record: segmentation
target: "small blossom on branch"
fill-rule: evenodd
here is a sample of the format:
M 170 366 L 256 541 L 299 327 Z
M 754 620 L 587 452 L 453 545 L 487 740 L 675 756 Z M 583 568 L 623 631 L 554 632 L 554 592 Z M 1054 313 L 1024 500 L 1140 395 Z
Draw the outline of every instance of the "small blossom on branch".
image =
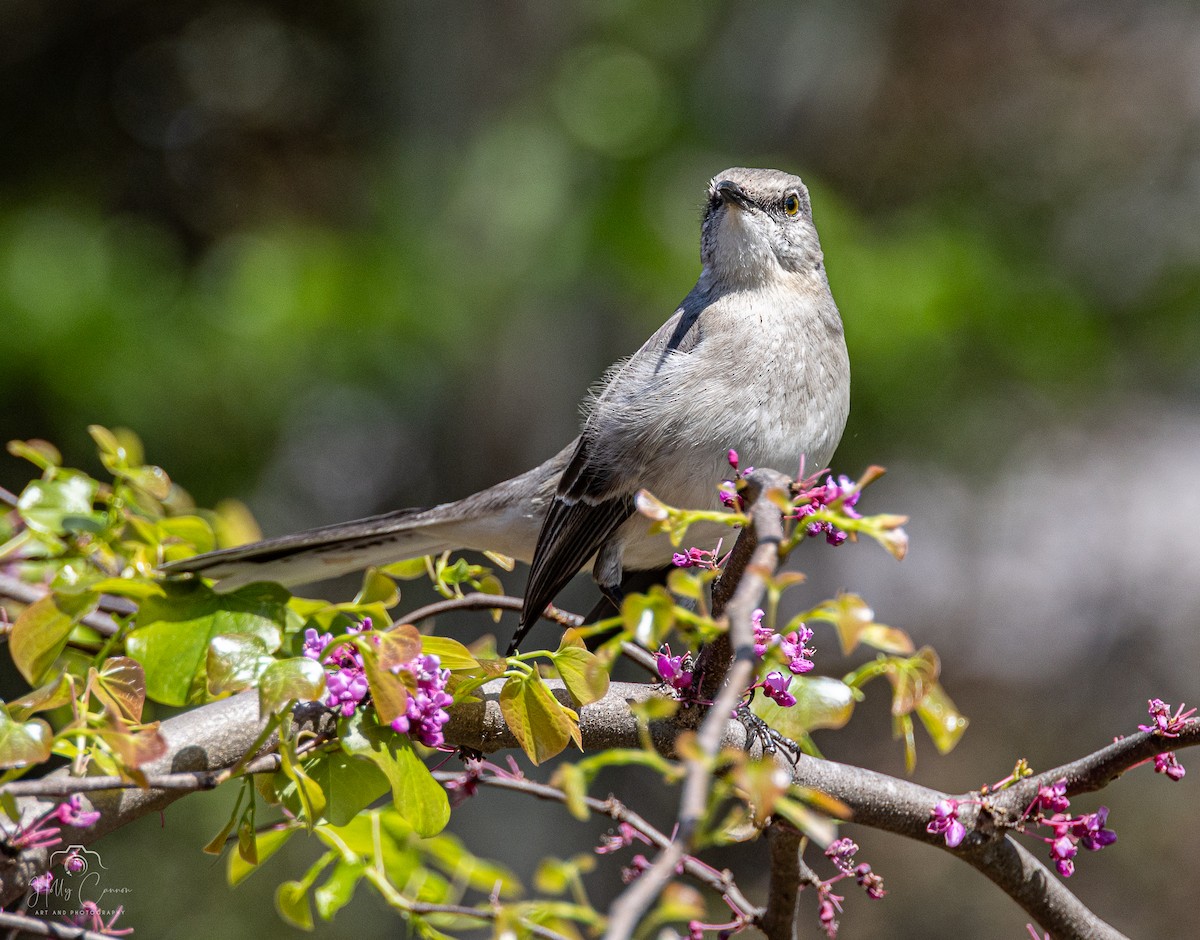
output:
M 848 838 L 844 837 L 833 841 L 825 850 L 826 857 L 842 872 L 848 876 L 854 873 L 853 857 L 859 849 L 858 845 Z
M 788 667 L 793 674 L 802 674 L 814 669 L 814 664 L 810 658 L 815 654 L 815 649 L 804 646 L 813 637 L 813 631 L 804 624 L 800 624 L 797 630 L 782 637 L 780 641 L 780 650 L 788 661 Z
M 1160 699 L 1149 700 L 1149 712 L 1154 722 L 1149 725 L 1139 725 L 1139 730 L 1156 733 L 1163 737 L 1178 737 L 1197 710 L 1193 708 L 1185 711 L 1185 705 L 1181 704 L 1174 714 L 1171 713 L 1171 707 Z
M 1072 817 L 1059 813 L 1047 819 L 1038 820 L 1040 824 L 1048 826 L 1054 830 L 1054 836 L 1044 838 L 1050 846 L 1050 857 L 1062 877 L 1071 877 L 1075 868 L 1074 860 L 1080 844 L 1090 851 L 1097 851 L 1116 841 L 1118 834 L 1106 828 L 1108 808 L 1101 806 L 1095 813 Z
M 803 623 L 798 624 L 795 630 L 785 635 L 777 633 L 763 622 L 765 616 L 762 609 L 756 609 L 752 616 L 752 624 L 755 654 L 762 659 L 772 647 L 778 647 L 792 673 L 798 675 L 811 671 L 815 667 L 811 657 L 815 655 L 815 649 L 805 646 L 813 637 L 813 630 Z
M 966 834 L 965 826 L 956 818 L 960 802 L 950 798 L 945 798 L 937 803 L 933 808 L 925 830 L 932 834 L 942 834 L 948 847 L 954 848 L 961 844 Z
M 711 551 L 692 546 L 684 552 L 673 553 L 672 562 L 676 567 L 687 568 L 695 567 L 711 570 L 717 569 L 721 543 L 718 542 L 717 547 Z
M 669 645 L 664 645 L 663 649 L 658 652 L 656 658 L 656 665 L 659 675 L 667 685 L 679 692 L 685 692 L 691 688 L 694 676 L 690 654 L 686 653 L 679 656 L 671 656 Z
M 855 869 L 854 873 L 856 881 L 866 892 L 870 898 L 878 900 L 885 896 L 886 892 L 883 886 L 882 877 L 872 871 L 871 866 L 866 863 L 860 863 Z
M 1163 752 L 1154 756 L 1154 766 L 1155 772 L 1164 774 L 1173 781 L 1178 781 L 1185 776 L 1186 771 L 1174 752 Z
M 822 883 L 818 889 L 819 893 L 818 919 L 822 929 L 830 940 L 836 938 L 839 926 L 837 915 L 842 912 L 841 902 L 844 898 L 833 893 L 829 883 Z
M 802 520 L 818 511 L 840 501 L 839 510 L 850 518 L 861 518 L 861 514 L 854 509 L 859 499 L 861 492 L 856 483 L 844 475 L 840 475 L 835 483 L 833 475 L 828 475 L 824 484 L 818 485 L 806 485 L 802 482 L 799 498 L 809 500 L 796 508 L 795 518 Z M 807 524 L 807 531 L 810 536 L 816 536 L 824 533 L 829 544 L 836 546 L 845 542 L 848 534 L 827 521 L 814 521 Z
M 594 850 L 596 854 L 609 854 L 632 845 L 635 840 L 648 845 L 652 844 L 648 837 L 627 822 L 620 822 L 615 833 L 611 831 L 601 836 L 601 844 Z
M 102 815 L 97 811 L 84 810 L 83 795 L 76 793 L 7 839 L 7 844 L 10 848 L 21 850 L 49 847 L 61 843 L 61 826 L 51 824 L 54 822 L 80 829 L 90 828 Z
M 1065 812 L 1070 807 L 1070 802 L 1066 795 L 1067 780 L 1063 778 L 1052 784 L 1040 787 L 1032 809 L 1046 810 L 1052 814 Z
M 414 677 L 416 689 L 406 699 L 405 712 L 390 723 L 394 731 L 406 734 L 428 747 L 438 747 L 444 743 L 443 727 L 449 720 L 447 709 L 454 699 L 445 691 L 450 675 L 449 670 L 441 669 L 439 657 L 433 655 L 419 654 L 410 661 L 393 668 L 394 672 L 406 671 Z M 362 655 L 352 644 L 341 644 L 326 656 L 325 651 L 333 641 L 331 633 L 320 634 L 310 627 L 305 632 L 302 654 L 324 665 L 327 670 L 325 704 L 345 717 L 349 717 L 366 702 L 370 691 Z M 348 636 L 372 630 L 372 619 L 364 618 L 361 623 L 347 628 Z
M 765 694 L 782 707 L 788 708 L 796 705 L 796 699 L 788 690 L 791 679 L 781 672 L 776 671 L 770 673 L 762 680 L 761 685 Z
M 763 624 L 765 613 L 763 609 L 759 608 L 752 613 L 752 623 L 755 653 L 759 658 L 763 657 L 776 638 L 774 630 Z

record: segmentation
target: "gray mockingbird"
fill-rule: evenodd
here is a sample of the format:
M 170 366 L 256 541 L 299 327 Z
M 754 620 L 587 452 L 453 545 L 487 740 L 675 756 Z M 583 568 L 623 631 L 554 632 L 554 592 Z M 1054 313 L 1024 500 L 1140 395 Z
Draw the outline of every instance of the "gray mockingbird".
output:
M 613 366 L 591 395 L 580 436 L 540 466 L 473 495 L 428 509 L 406 509 L 204 554 L 163 566 L 169 573 L 190 572 L 218 579 L 224 588 L 264 579 L 295 585 L 450 549 L 492 550 L 532 564 L 513 651 L 565 583 L 591 561 L 595 582 L 614 604 L 637 578 L 670 567 L 672 549 L 665 535 L 648 535 L 648 521 L 634 512 L 634 495 L 643 487 L 665 503 L 684 508 L 716 508 L 719 483 L 730 475 L 726 453 L 733 447 L 745 463 L 793 472 L 801 463 L 816 470 L 826 466 L 839 441 L 849 412 L 849 364 L 840 317 L 829 288 L 807 190 L 799 178 L 774 169 L 730 168 L 710 181 L 701 229 L 701 274 L 678 308 L 636 353 Z M 708 523 L 688 530 L 696 545 L 716 541 L 724 527 Z

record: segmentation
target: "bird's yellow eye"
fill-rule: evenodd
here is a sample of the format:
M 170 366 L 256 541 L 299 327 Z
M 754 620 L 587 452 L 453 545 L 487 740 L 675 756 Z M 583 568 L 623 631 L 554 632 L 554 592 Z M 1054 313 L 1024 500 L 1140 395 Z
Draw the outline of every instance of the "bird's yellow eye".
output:
M 784 210 L 788 216 L 794 216 L 798 214 L 800 210 L 800 201 L 797 194 L 793 193 L 789 193 L 785 198 L 784 203 Z

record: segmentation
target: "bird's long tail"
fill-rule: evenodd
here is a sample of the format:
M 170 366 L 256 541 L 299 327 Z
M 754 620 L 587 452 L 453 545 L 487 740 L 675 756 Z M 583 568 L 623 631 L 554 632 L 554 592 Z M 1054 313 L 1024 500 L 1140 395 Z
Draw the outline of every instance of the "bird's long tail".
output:
M 193 573 L 218 580 L 222 589 L 229 589 L 260 580 L 296 585 L 328 579 L 369 567 L 440 552 L 460 547 L 460 541 L 454 538 L 455 503 L 428 510 L 407 509 L 344 523 L 325 526 L 241 546 L 214 551 L 164 565 L 162 570 L 168 574 Z

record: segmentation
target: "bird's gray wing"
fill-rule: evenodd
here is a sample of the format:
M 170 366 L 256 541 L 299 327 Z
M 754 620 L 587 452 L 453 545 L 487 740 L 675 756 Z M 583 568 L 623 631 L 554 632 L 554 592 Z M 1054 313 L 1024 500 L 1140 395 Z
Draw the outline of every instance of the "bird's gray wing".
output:
M 611 460 L 611 451 L 624 449 L 621 442 L 605 440 L 602 422 L 588 421 L 561 479 L 556 495 L 545 518 L 534 553 L 519 626 L 509 650 L 514 650 L 553 598 L 634 512 L 634 495 L 641 484 L 636 464 Z M 634 364 L 651 377 L 669 354 L 690 352 L 701 339 L 699 315 L 703 308 L 702 298 L 691 295 L 678 310 L 629 360 L 613 369 L 595 399 L 594 409 L 603 409 L 612 396 L 637 396 L 641 390 L 621 382 L 622 377 L 635 373 Z
M 533 559 L 518 630 L 509 648 L 514 650 L 545 608 L 558 593 L 634 511 L 633 493 L 624 492 L 605 497 L 599 494 L 611 491 L 611 481 L 604 478 L 608 475 L 588 465 L 588 439 L 582 436 L 565 476 L 571 475 L 575 483 L 567 493 L 560 493 L 552 503 L 542 526 Z

